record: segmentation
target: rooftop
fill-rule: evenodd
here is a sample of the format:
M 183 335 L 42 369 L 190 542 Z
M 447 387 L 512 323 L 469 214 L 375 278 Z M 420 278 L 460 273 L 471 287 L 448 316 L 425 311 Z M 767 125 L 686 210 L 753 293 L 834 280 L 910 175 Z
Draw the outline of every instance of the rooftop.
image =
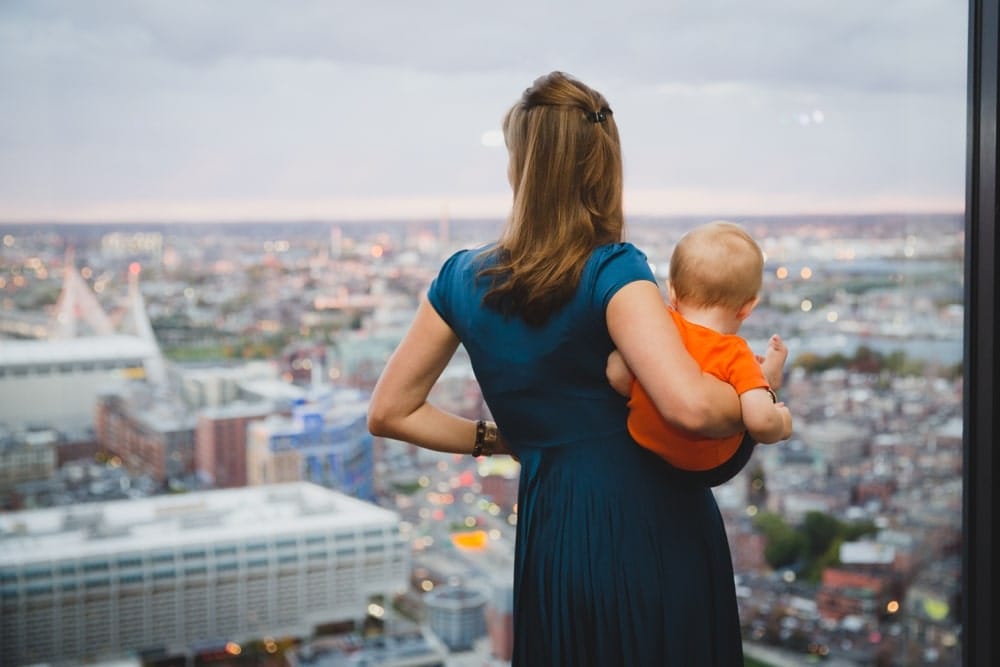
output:
M 323 487 L 304 482 L 188 493 L 47 509 L 0 513 L 0 567 L 63 557 L 83 557 L 129 550 L 171 549 L 246 538 L 251 536 L 268 537 L 298 534 L 305 530 L 366 530 L 399 523 L 396 513 Z
M 154 343 L 135 336 L 123 335 L 108 335 L 59 340 L 12 340 L 0 339 L 0 368 L 30 366 L 40 364 L 50 365 L 54 364 L 91 361 L 122 360 L 122 359 L 139 360 L 158 355 L 158 351 Z

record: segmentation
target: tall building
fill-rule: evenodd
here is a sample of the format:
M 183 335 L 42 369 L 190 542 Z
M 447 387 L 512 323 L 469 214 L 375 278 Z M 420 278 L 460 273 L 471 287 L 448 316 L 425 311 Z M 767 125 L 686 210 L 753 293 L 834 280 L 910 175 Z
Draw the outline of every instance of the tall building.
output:
M 340 387 L 316 388 L 310 399 L 301 401 L 293 407 L 291 417 L 275 415 L 249 424 L 247 435 L 247 483 L 251 485 L 297 480 L 309 481 L 342 491 L 357 498 L 370 499 L 374 498 L 374 478 L 373 439 L 367 428 L 368 395 L 362 391 Z
M 3 665 L 110 658 L 137 651 L 181 648 L 205 641 L 245 641 L 266 636 L 310 636 L 317 625 L 362 620 L 372 598 L 388 599 L 406 589 L 410 567 L 409 545 L 399 532 L 399 517 L 393 512 L 312 484 L 298 483 L 242 489 L 213 491 L 0 514 L 0 642 Z
M 266 418 L 273 411 L 269 403 L 235 403 L 225 406 L 206 409 L 198 413 L 195 435 L 194 464 L 196 475 L 216 488 L 226 488 L 241 487 L 247 485 L 247 430 L 250 423 Z

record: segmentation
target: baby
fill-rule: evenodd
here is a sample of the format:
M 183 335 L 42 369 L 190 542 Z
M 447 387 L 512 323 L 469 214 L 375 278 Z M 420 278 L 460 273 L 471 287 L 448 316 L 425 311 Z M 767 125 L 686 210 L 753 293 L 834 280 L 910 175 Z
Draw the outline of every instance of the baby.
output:
M 739 225 L 720 221 L 702 225 L 685 234 L 678 243 L 671 258 L 669 274 L 669 310 L 687 349 L 704 370 L 733 385 L 740 397 L 743 421 L 749 435 L 759 443 L 773 443 L 790 438 L 793 421 L 788 408 L 777 400 L 774 390 L 780 388 L 782 369 L 789 353 L 779 335 L 771 336 L 764 357 L 755 356 L 744 339 L 738 335 L 740 326 L 758 303 L 763 273 L 763 254 L 753 238 Z M 677 468 L 695 471 L 711 471 L 725 464 L 739 449 L 743 433 L 721 439 L 704 439 L 676 428 L 663 419 L 618 352 L 614 350 L 608 360 L 607 377 L 613 388 L 629 399 L 628 428 L 635 442 L 659 455 Z

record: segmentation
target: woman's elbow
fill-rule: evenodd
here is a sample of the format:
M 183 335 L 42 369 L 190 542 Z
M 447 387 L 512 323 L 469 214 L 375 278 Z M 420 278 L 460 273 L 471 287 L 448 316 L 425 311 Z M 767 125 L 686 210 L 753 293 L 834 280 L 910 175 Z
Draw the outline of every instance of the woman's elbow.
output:
M 687 431 L 704 435 L 708 435 L 712 431 L 718 429 L 719 425 L 718 421 L 713 421 L 712 411 L 705 406 L 693 405 L 681 415 L 681 428 Z
M 742 429 L 740 414 L 738 410 L 734 415 L 730 415 L 721 410 L 719 405 L 711 401 L 702 401 L 692 400 L 683 413 L 681 428 L 688 431 L 710 438 L 726 437 Z
M 367 428 L 372 435 L 380 437 L 391 437 L 392 433 L 392 421 L 389 411 L 385 409 L 385 406 L 372 402 L 369 406 L 367 417 Z
M 370 433 L 375 436 L 384 436 L 384 425 L 383 421 L 379 415 L 375 415 L 370 410 L 367 416 L 367 428 Z

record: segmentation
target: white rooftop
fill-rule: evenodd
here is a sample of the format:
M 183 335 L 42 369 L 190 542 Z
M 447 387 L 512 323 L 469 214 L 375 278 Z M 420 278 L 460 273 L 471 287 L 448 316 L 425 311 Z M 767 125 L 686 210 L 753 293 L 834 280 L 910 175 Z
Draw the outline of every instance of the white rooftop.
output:
M 861 541 L 857 542 L 844 542 L 840 548 L 840 561 L 845 564 L 877 564 L 888 565 L 892 564 L 895 558 L 895 548 L 891 545 L 879 542 Z
M 299 534 L 311 530 L 361 530 L 399 524 L 396 512 L 305 481 L 283 484 L 188 493 L 0 514 L 0 567 L 62 558 L 199 545 L 229 540 Z
M 293 400 L 305 398 L 308 390 L 282 380 L 274 379 L 256 379 L 244 381 L 239 383 L 240 388 L 249 393 L 267 400 Z
M 88 361 L 121 360 L 121 359 L 142 360 L 159 354 L 155 344 L 139 337 L 126 335 L 108 335 L 59 340 L 14 340 L 0 339 L 0 367 L 7 367 Z

